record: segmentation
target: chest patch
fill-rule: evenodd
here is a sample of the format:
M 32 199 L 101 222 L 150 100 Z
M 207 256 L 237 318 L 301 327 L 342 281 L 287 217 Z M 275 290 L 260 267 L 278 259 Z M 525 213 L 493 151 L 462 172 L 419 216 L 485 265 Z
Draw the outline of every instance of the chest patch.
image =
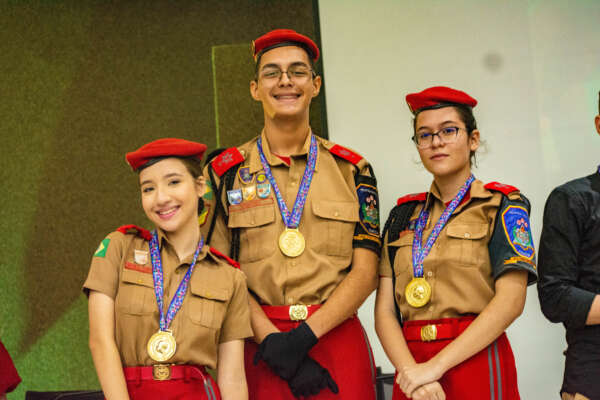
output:
M 140 265 L 136 263 L 128 262 L 126 262 L 124 266 L 125 270 L 126 269 L 132 270 L 144 273 L 151 274 L 153 269 L 149 266 L 144 265 Z
M 524 207 L 510 205 L 502 212 L 502 222 L 505 234 L 512 248 L 517 254 L 530 260 L 533 258 L 535 251 L 533 245 L 530 223 L 528 213 Z

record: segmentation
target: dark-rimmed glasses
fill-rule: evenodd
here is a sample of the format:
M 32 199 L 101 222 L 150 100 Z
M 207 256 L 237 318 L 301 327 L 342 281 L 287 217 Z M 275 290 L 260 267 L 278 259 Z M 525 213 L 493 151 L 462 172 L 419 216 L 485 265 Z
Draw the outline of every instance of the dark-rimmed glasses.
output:
M 273 81 L 279 81 L 284 73 L 288 75 L 288 79 L 296 81 L 302 81 L 315 76 L 315 74 L 313 70 L 307 66 L 303 65 L 292 65 L 285 71 L 284 71 L 277 67 L 267 67 L 261 71 L 259 77 L 266 80 Z
M 459 131 L 464 128 L 457 127 L 453 126 L 448 126 L 450 127 L 445 127 L 436 132 L 419 132 L 415 134 L 412 138 L 418 148 L 424 149 L 432 146 L 434 136 L 438 136 L 441 142 L 446 144 L 453 143 L 456 141 Z

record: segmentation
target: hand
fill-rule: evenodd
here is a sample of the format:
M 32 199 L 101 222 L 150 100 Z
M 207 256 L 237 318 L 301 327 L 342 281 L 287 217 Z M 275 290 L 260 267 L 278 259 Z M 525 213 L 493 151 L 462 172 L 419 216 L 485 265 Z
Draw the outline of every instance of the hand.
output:
M 288 383 L 290 389 L 295 397 L 299 398 L 318 394 L 323 388 L 328 388 L 335 394 L 339 393 L 339 388 L 327 370 L 309 356 L 306 356 L 300 365 L 297 372 Z
M 307 355 L 309 350 L 319 341 L 307 324 L 303 322 L 298 327 L 287 332 L 271 333 L 260 343 L 259 348 L 254 358 L 254 366 L 262 359 L 269 365 L 275 374 L 288 381 L 295 375 L 301 363 Z
M 405 366 L 398 371 L 396 382 L 407 397 L 412 397 L 414 391 L 421 386 L 439 380 L 444 373 L 431 359 L 430 361 L 423 363 Z
M 445 393 L 442 387 L 437 381 L 430 383 L 426 384 L 416 389 L 412 394 L 412 400 L 445 400 L 446 398 Z

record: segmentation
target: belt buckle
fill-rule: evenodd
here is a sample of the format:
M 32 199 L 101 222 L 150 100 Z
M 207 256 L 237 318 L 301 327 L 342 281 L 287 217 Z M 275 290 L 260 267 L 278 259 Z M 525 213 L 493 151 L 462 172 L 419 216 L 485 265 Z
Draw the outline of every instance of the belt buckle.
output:
M 153 368 L 153 379 L 157 381 L 171 380 L 171 366 L 169 365 L 161 364 L 157 364 L 152 366 Z
M 421 340 L 425 342 L 436 340 L 437 336 L 437 328 L 435 324 L 429 324 L 424 326 L 423 327 L 422 325 L 420 335 L 421 333 Z
M 289 306 L 289 314 L 290 320 L 295 321 L 297 321 L 306 320 L 306 319 L 308 315 L 308 309 L 306 305 L 298 304 L 297 305 L 293 305 Z

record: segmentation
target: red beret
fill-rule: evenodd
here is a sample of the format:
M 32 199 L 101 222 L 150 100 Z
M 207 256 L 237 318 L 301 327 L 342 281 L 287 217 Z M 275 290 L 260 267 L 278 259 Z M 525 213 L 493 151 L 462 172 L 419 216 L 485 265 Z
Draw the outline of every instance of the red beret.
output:
M 308 50 L 309 54 L 316 63 L 319 57 L 319 50 L 316 44 L 308 37 L 298 33 L 290 29 L 276 29 L 261 36 L 252 42 L 254 59 L 257 61 L 260 54 L 279 45 L 298 45 Z
M 146 144 L 141 147 L 137 150 L 126 154 L 126 159 L 134 171 L 136 171 L 150 160 L 154 158 L 171 156 L 180 157 L 196 157 L 200 161 L 207 147 L 205 144 L 174 138 L 162 138 Z
M 412 113 L 415 114 L 421 110 L 427 108 L 434 108 L 439 105 L 444 104 L 459 104 L 474 107 L 477 105 L 477 101 L 466 93 L 462 91 L 442 86 L 437 86 L 429 88 L 417 93 L 407 94 L 406 99 L 407 103 Z

